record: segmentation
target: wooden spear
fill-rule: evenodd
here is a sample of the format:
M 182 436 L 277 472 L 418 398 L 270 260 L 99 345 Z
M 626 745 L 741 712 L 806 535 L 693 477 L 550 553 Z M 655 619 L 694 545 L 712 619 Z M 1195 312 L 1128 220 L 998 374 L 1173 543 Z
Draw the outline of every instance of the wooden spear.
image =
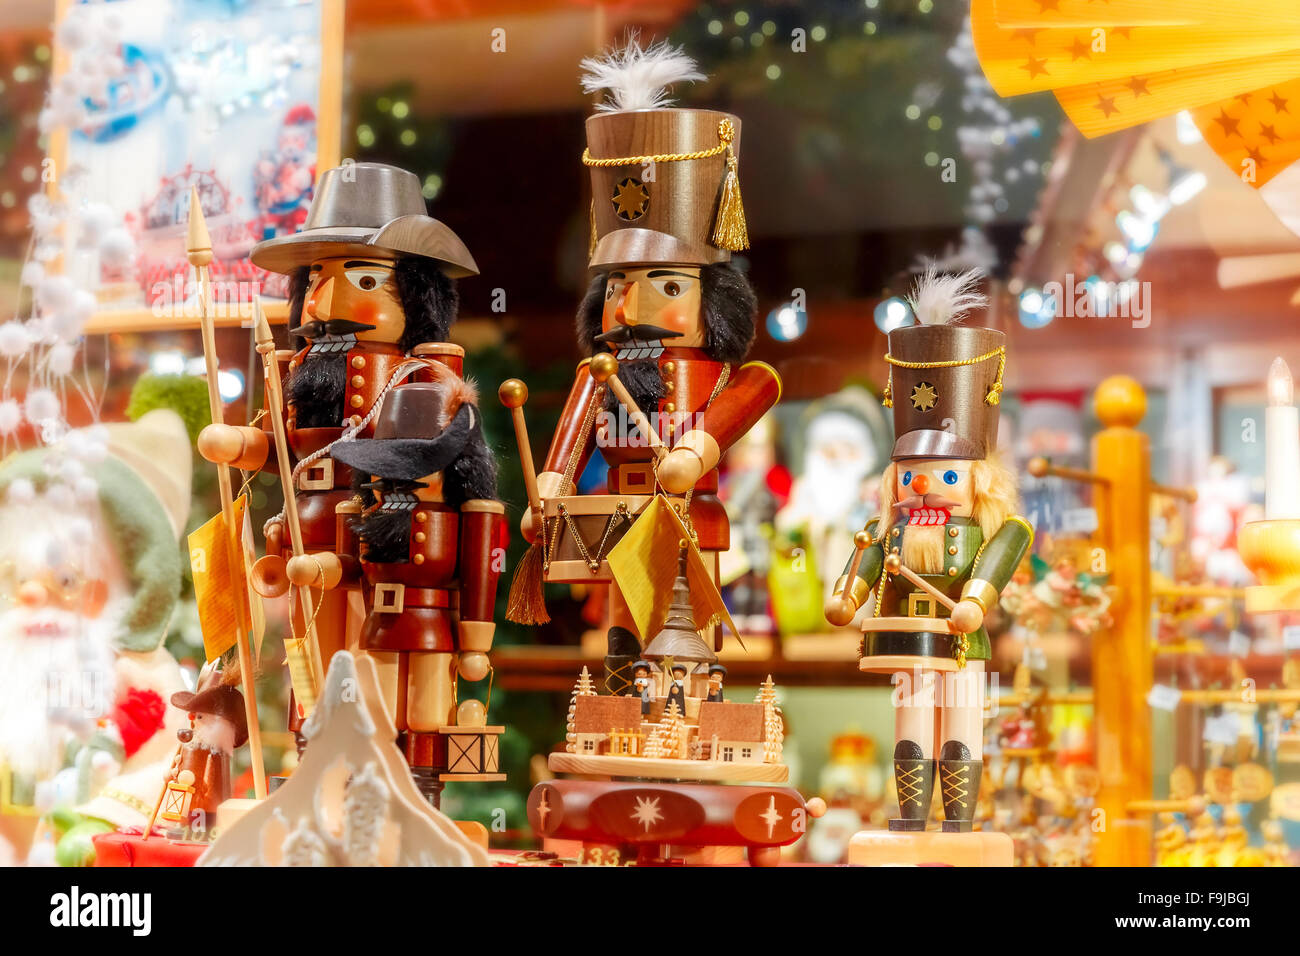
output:
M 289 456 L 284 411 L 284 398 L 272 333 L 262 308 L 260 297 L 254 297 L 254 333 L 257 351 L 262 357 L 266 398 L 271 420 L 284 501 L 284 519 L 289 535 L 292 553 L 296 558 L 306 554 L 303 541 Z M 294 576 L 290 575 L 291 586 L 296 587 L 299 604 L 306 626 L 306 634 L 314 688 L 318 693 L 324 675 L 316 626 L 314 608 L 309 586 L 300 586 L 293 583 Z M 322 567 L 318 572 L 320 577 L 327 578 L 326 569 Z
M 192 186 L 187 231 L 187 258 L 195 270 L 198 283 L 201 327 L 211 419 L 213 424 L 223 424 L 223 411 L 218 382 L 218 362 L 211 302 L 210 264 L 213 258 L 211 240 L 202 211 L 197 189 Z M 255 596 L 244 574 L 247 602 L 236 600 L 238 622 L 235 640 L 241 672 L 247 723 L 249 753 L 254 779 L 255 798 L 263 799 L 268 795 L 258 719 L 250 638 L 251 623 L 248 618 Z M 243 549 L 239 542 L 242 528 L 235 525 L 232 484 L 228 465 L 216 464 L 221 508 L 226 534 L 229 567 L 233 570 L 244 565 Z

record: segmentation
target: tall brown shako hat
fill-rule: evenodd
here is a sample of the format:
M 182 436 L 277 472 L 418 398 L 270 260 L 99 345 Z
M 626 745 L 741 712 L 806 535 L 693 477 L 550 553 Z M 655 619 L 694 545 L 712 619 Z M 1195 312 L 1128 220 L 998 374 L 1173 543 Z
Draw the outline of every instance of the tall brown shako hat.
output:
M 414 173 L 386 164 L 349 162 L 321 174 L 303 229 L 298 233 L 266 240 L 254 246 L 249 257 L 256 266 L 287 275 L 322 258 L 384 254 L 397 257 L 414 256 L 434 260 L 449 279 L 479 274 L 476 263 L 459 237 L 445 224 L 427 215 L 419 178 Z
M 217 716 L 230 722 L 235 730 L 234 746 L 238 748 L 248 740 L 248 730 L 244 698 L 238 688 L 239 674 L 237 667 L 229 667 L 223 670 L 206 670 L 200 677 L 197 692 L 183 691 L 174 693 L 170 699 L 171 705 L 186 713 Z
M 961 325 L 968 312 L 985 306 L 986 298 L 978 289 L 982 276 L 976 269 L 957 275 L 942 275 L 932 265 L 916 284 L 909 300 L 919 324 L 890 331 L 888 338 L 889 379 L 882 402 L 893 409 L 895 440 L 891 458 L 895 460 L 918 458 L 982 460 L 995 450 L 1005 357 L 1005 334 L 992 329 Z
M 605 91 L 606 96 L 586 122 L 587 148 L 581 158 L 591 173 L 592 191 L 590 269 L 601 270 L 616 266 L 664 263 L 705 266 L 729 261 L 731 252 L 749 248 L 738 178 L 740 120 L 721 111 L 673 107 L 667 91 L 673 84 L 705 80 L 691 57 L 662 41 L 644 48 L 632 37 L 622 49 L 581 61 L 583 91 L 589 94 Z

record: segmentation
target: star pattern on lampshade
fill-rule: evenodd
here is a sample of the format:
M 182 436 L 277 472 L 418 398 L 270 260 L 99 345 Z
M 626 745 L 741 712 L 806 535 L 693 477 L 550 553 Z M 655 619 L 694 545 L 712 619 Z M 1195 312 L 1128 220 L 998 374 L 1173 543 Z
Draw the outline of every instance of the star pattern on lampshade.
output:
M 1239 96 L 1191 111 L 1207 142 L 1245 182 L 1258 186 L 1264 185 L 1293 163 L 1300 161 L 1300 120 L 1289 115 L 1289 102 L 1300 93 L 1300 78 L 1293 81 L 1254 91 L 1250 97 Z
M 1300 4 L 1295 0 L 1250 0 L 1249 4 L 1170 2 L 1178 16 L 1153 23 L 1151 0 L 971 0 L 971 25 L 976 54 L 993 88 L 1004 97 L 1050 90 L 1082 134 L 1092 138 L 1189 110 L 1207 143 L 1243 181 L 1259 189 L 1287 170 L 1300 179 L 1300 109 L 1290 109 L 1300 96 L 1300 67 L 1296 66 L 1296 39 L 1300 34 Z

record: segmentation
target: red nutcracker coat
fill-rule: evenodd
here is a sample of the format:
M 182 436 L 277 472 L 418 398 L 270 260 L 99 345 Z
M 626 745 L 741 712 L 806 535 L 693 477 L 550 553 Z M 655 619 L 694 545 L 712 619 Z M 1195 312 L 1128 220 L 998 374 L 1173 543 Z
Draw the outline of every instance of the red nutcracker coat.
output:
M 665 392 L 656 409 L 645 409 L 668 447 L 685 433 L 699 430 L 711 436 L 722 453 L 744 434 L 780 399 L 781 381 L 774 369 L 759 361 L 737 366 L 710 359 L 702 348 L 665 348 L 657 361 Z M 598 388 L 585 359 L 579 366 L 545 464 L 545 471 L 565 474 L 572 456 L 577 456 L 573 475 L 581 474 L 593 452 L 598 449 L 610 467 L 608 483 L 610 493 L 649 495 L 654 491 L 653 453 L 647 443 L 631 443 L 599 426 L 599 417 L 579 447 L 583 423 L 591 404 L 598 401 L 597 414 L 603 409 L 603 400 L 597 397 Z M 702 550 L 723 551 L 729 547 L 729 525 L 725 510 L 717 497 L 718 475 L 715 467 L 702 475 L 695 485 L 690 507 L 690 518 Z
M 448 652 L 484 650 L 488 647 L 464 647 L 458 626 L 461 621 L 492 623 L 501 564 L 498 546 L 504 523 L 504 505 L 494 500 L 472 499 L 455 508 L 440 502 L 418 501 L 411 513 L 408 562 L 369 562 L 363 554 L 360 563 L 368 593 L 369 612 L 361 635 L 362 646 L 370 650 Z

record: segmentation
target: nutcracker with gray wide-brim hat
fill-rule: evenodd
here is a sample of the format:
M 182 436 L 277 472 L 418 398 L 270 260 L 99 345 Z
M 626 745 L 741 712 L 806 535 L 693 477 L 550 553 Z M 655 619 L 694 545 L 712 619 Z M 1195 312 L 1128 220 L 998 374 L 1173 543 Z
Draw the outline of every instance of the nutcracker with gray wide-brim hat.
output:
M 322 173 L 302 230 L 292 235 L 271 238 L 257 244 L 249 255 L 253 264 L 270 271 L 289 274 L 322 258 L 352 256 L 363 258 L 380 254 L 391 257 L 412 256 L 435 260 L 445 274 L 453 279 L 478 274 L 477 265 L 465 245 L 447 225 L 428 215 L 419 178 L 414 173 L 387 164 L 348 162 Z
M 268 239 L 252 248 L 253 264 L 289 276 L 289 332 L 307 341 L 275 354 L 283 384 L 285 435 L 303 547 L 308 556 L 337 555 L 344 566 L 356 568 L 355 537 L 345 533 L 345 514 L 353 498 L 352 469 L 332 451 L 343 440 L 372 438 L 384 397 L 405 384 L 463 376 L 464 349 L 447 341 L 458 310 L 457 279 L 478 274 L 474 259 L 452 228 L 428 214 L 419 175 L 388 164 L 347 162 L 320 175 L 309 212 L 300 233 Z M 200 435 L 199 450 L 208 460 L 252 471 L 278 466 L 268 417 L 259 426 L 211 425 Z M 328 661 L 360 623 L 360 601 L 349 600 L 348 590 L 360 587 L 357 574 L 345 574 L 341 588 L 321 594 L 312 611 L 322 661 Z M 266 556 L 260 563 L 259 579 L 287 587 L 289 555 L 285 520 L 278 515 L 266 524 Z M 305 686 L 291 701 L 290 728 L 298 732 L 307 713 Z M 307 617 L 294 590 L 296 633 L 305 633 Z

